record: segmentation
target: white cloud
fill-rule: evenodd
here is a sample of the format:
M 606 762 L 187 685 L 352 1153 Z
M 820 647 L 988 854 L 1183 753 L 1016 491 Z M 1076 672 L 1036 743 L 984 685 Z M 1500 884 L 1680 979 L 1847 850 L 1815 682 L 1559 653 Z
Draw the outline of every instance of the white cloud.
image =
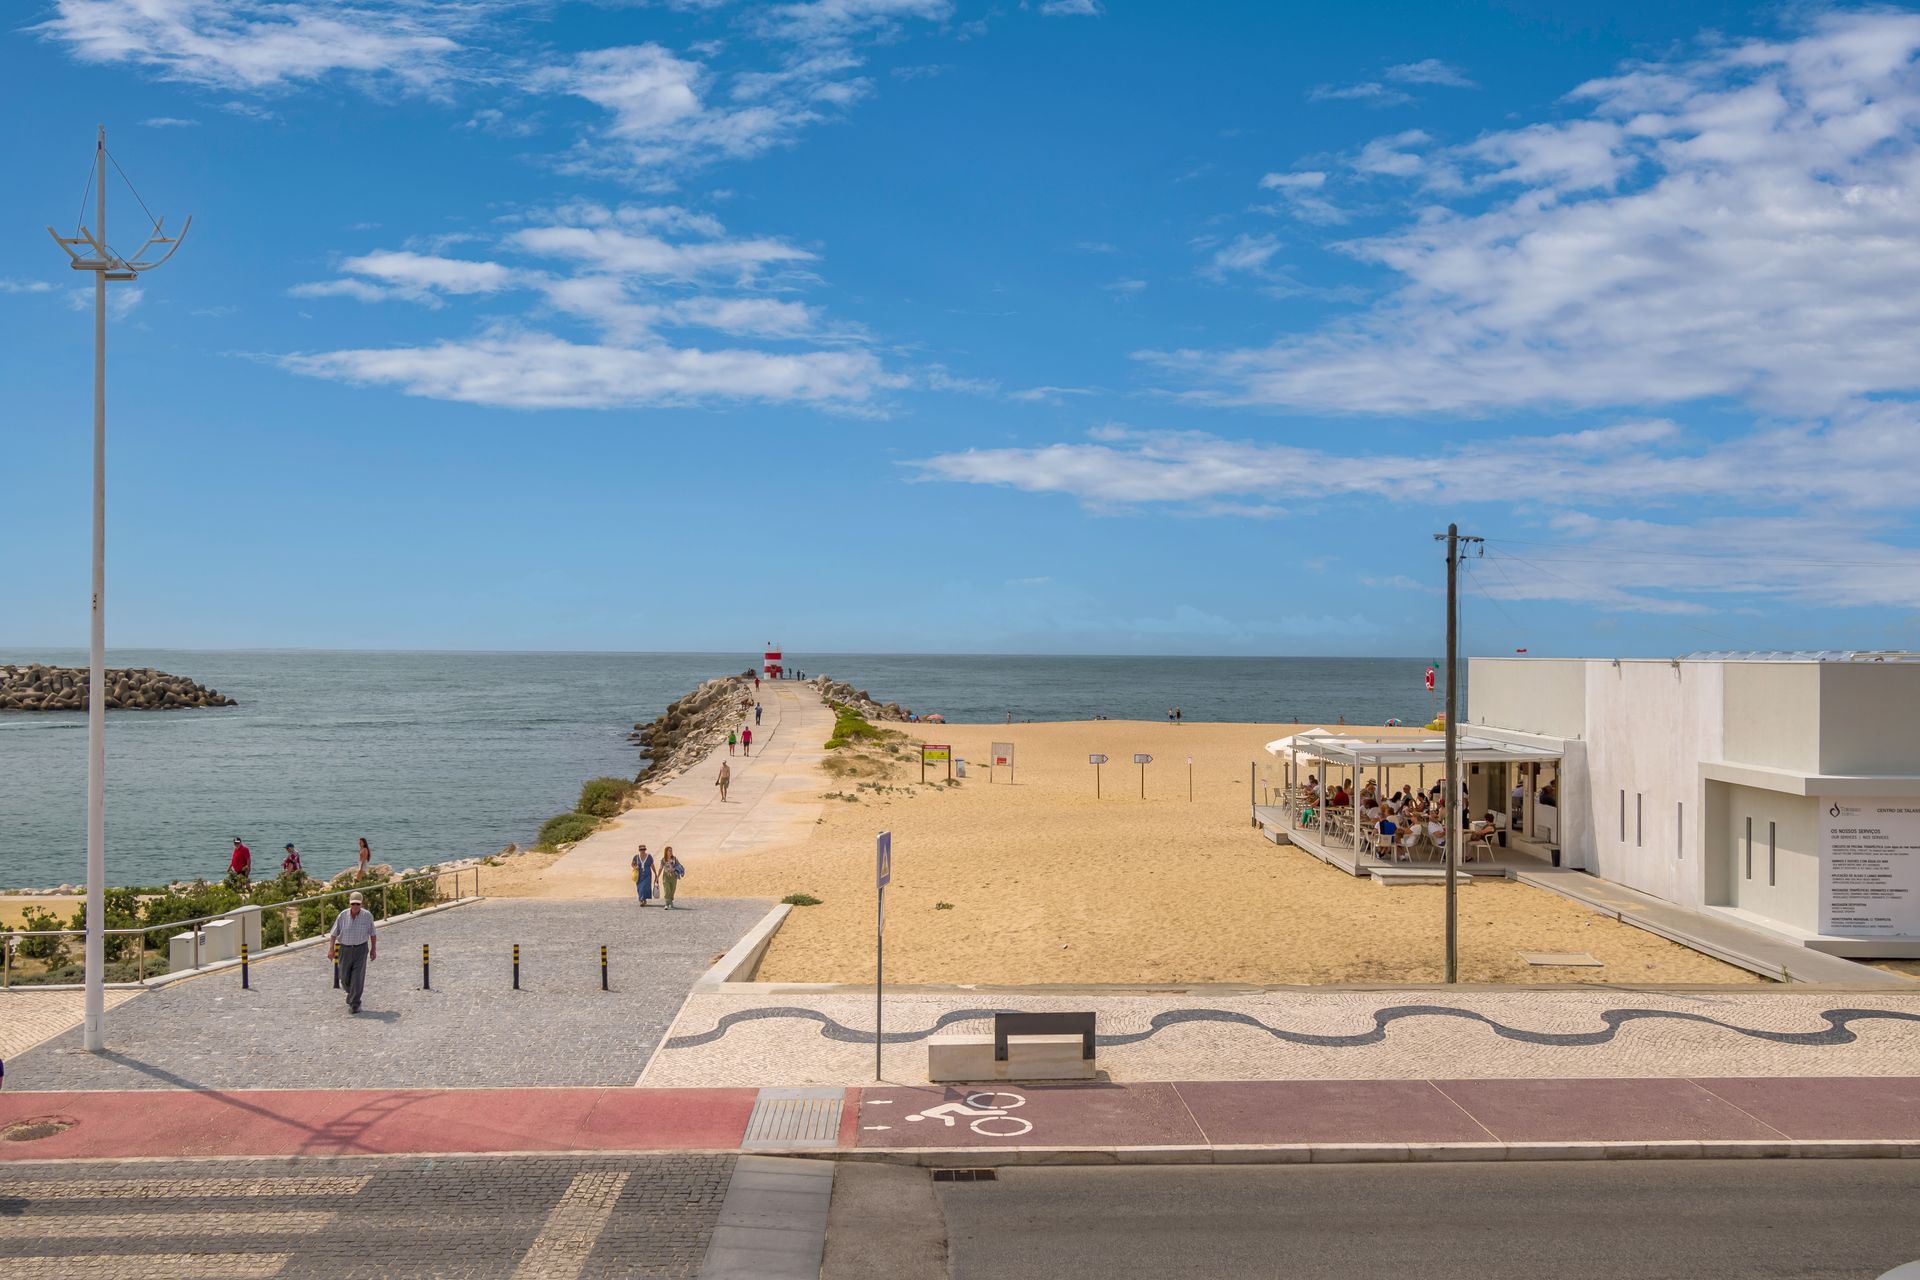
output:
M 1580 87 L 1570 101 L 1587 114 L 1560 123 L 1527 125 L 1423 156 L 1418 130 L 1371 142 L 1353 163 L 1363 173 L 1425 180 L 1418 219 L 1398 231 L 1341 246 L 1398 277 L 1400 287 L 1367 312 L 1262 349 L 1179 353 L 1169 364 L 1203 380 L 1206 394 L 1226 401 L 1367 412 L 1488 411 L 1535 405 L 1654 405 L 1729 396 L 1775 410 L 1832 411 L 1855 397 L 1920 391 L 1920 369 L 1906 336 L 1920 327 L 1920 16 L 1872 10 L 1824 16 L 1796 39 L 1720 46 L 1693 60 L 1638 66 Z M 1475 195 L 1458 211 L 1433 202 L 1452 191 Z
M 1039 7 L 1039 12 L 1045 16 L 1100 16 L 1103 10 L 1098 0 L 1043 0 Z
M 1342 86 L 1322 84 L 1309 89 L 1307 96 L 1310 101 L 1359 101 L 1375 107 L 1388 107 L 1406 104 L 1412 101 L 1411 95 L 1373 80 Z
M 197 119 L 161 116 L 157 116 L 142 120 L 141 124 L 146 127 L 155 128 L 195 127 L 201 123 Z
M 806 45 L 831 45 L 859 37 L 892 34 L 903 20 L 943 21 L 952 15 L 952 0 L 807 0 L 801 3 L 776 4 L 768 7 L 758 18 L 760 29 L 769 37 Z
M 1276 193 L 1282 204 L 1258 207 L 1263 211 L 1287 214 L 1306 222 L 1318 224 L 1337 224 L 1347 220 L 1348 214 L 1323 194 L 1329 176 L 1325 171 L 1308 170 L 1288 172 L 1271 172 L 1263 176 L 1259 185 L 1261 189 Z
M 510 238 L 517 247 L 545 256 L 571 259 L 601 270 L 670 281 L 686 281 L 725 275 L 746 282 L 767 266 L 812 261 L 816 255 L 778 240 L 763 238 L 674 243 L 653 235 L 639 234 L 614 227 L 558 225 L 523 229 Z
M 1458 69 L 1438 59 L 1430 58 L 1420 61 L 1392 66 L 1385 71 L 1385 78 L 1401 83 L 1461 88 L 1477 88 L 1476 84 Z
M 284 356 L 280 363 L 297 373 L 364 384 L 396 387 L 409 395 L 512 408 L 639 408 L 721 401 L 787 401 L 844 406 L 864 405 L 878 388 L 896 385 L 871 353 L 860 351 L 775 353 L 753 350 L 698 350 L 660 344 L 635 347 L 575 343 L 547 335 L 525 334 L 441 342 L 430 346 L 335 351 Z
M 152 67 L 167 78 L 232 89 L 260 90 L 345 72 L 381 78 L 420 90 L 447 78 L 459 44 L 441 32 L 462 27 L 473 15 L 469 5 L 367 0 L 352 6 L 312 3 L 275 4 L 257 0 L 58 0 L 55 16 L 30 29 L 64 44 L 82 61 L 101 63 L 128 62 Z
M 22 281 L 9 278 L 0 278 L 0 293 L 18 294 L 23 293 L 44 293 L 53 291 L 54 285 L 43 281 Z
M 144 298 L 144 290 L 140 285 L 115 282 L 109 285 L 107 292 L 107 312 L 109 320 L 120 321 L 125 319 L 140 306 Z M 91 310 L 95 301 L 95 292 L 92 285 L 69 290 L 66 296 L 67 307 L 75 311 Z
M 1037 588 L 1046 586 L 1051 584 L 1052 580 L 1051 576 L 1038 576 L 1008 579 L 1006 585 L 1018 588 Z

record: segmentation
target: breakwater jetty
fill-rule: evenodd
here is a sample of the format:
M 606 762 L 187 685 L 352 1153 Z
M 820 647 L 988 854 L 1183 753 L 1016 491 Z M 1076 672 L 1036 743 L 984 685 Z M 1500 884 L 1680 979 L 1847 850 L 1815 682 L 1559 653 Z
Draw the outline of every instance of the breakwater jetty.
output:
M 661 782 L 684 771 L 724 741 L 728 728 L 737 728 L 756 698 L 752 671 L 705 681 L 693 691 L 669 704 L 662 714 L 650 723 L 636 723 L 629 739 L 640 746 L 648 762 L 635 781 L 643 785 Z
M 864 718 L 870 721 L 907 721 L 913 719 L 913 713 L 896 702 L 879 703 L 864 690 L 859 690 L 844 682 L 836 681 L 826 676 L 815 676 L 804 682 L 818 690 L 825 702 L 850 706 Z
M 83 668 L 54 667 L 37 663 L 0 665 L 0 712 L 29 711 L 74 711 L 88 709 L 89 672 Z M 237 702 L 187 678 L 147 668 L 106 670 L 107 709 L 166 710 L 236 706 Z

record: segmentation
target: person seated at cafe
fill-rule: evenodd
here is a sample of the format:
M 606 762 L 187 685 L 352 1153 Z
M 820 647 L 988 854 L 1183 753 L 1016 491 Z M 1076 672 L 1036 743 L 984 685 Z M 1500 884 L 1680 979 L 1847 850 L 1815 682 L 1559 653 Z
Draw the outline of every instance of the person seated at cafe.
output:
M 1542 786 L 1537 794 L 1537 802 L 1542 805 L 1550 807 L 1556 807 L 1556 782 L 1550 781 Z
M 1344 783 L 1337 784 L 1329 803 L 1329 807 L 1336 808 L 1342 808 L 1351 807 L 1352 799 Z
M 1383 814 L 1375 822 L 1374 829 L 1379 837 L 1377 848 L 1382 851 L 1378 855 L 1384 860 L 1388 858 L 1399 830 L 1398 826 L 1391 816 Z

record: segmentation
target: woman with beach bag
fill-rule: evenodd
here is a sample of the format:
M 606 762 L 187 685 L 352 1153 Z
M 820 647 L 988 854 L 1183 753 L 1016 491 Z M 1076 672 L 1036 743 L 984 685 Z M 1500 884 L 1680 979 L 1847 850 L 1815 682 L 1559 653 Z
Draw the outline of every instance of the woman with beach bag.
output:
M 664 852 L 660 870 L 666 909 L 673 909 L 676 889 L 678 883 L 685 873 L 685 869 L 674 854 L 672 847 L 668 845 Z
M 655 863 L 645 844 L 640 844 L 631 864 L 633 878 L 636 888 L 639 905 L 643 907 L 648 904 L 653 892 L 653 882 L 656 868 Z

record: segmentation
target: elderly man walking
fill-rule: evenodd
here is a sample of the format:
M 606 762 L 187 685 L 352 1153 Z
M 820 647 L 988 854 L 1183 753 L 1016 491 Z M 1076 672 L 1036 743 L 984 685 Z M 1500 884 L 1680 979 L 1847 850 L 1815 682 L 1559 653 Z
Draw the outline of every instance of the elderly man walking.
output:
M 368 964 L 377 957 L 377 942 L 374 917 L 364 908 L 362 894 L 356 891 L 349 895 L 347 910 L 336 916 L 328 935 L 331 942 L 331 953 L 340 965 L 341 984 L 345 992 L 347 1008 L 351 1015 L 360 1011 Z

